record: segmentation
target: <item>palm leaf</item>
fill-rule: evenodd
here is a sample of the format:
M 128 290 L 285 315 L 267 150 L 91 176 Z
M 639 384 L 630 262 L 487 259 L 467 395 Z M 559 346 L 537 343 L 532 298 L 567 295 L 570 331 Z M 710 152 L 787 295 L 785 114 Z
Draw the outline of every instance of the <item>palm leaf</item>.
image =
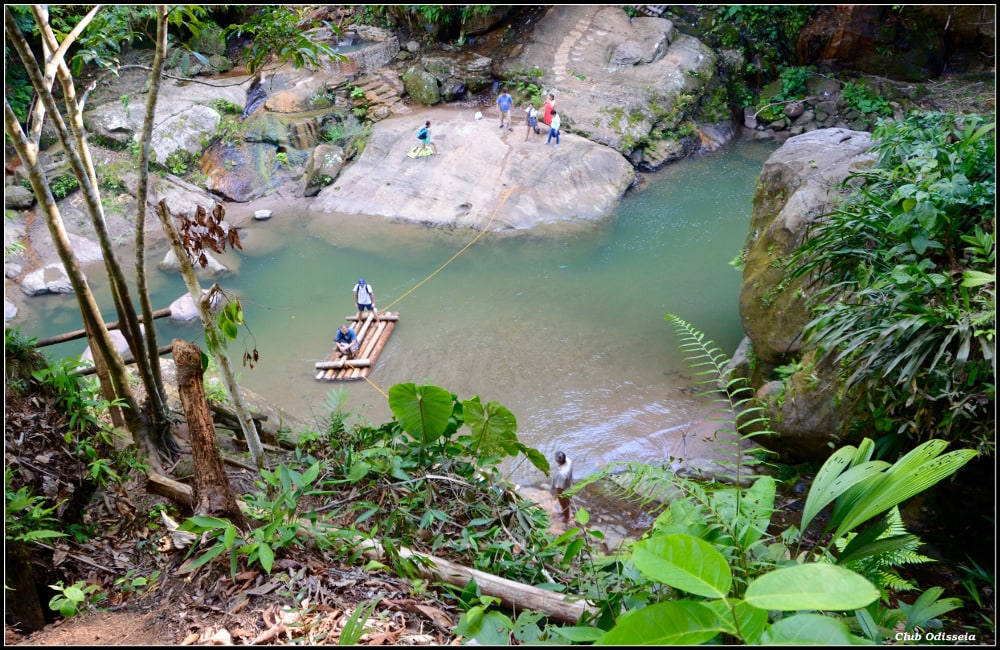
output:
M 912 606 L 900 601 L 900 609 L 907 614 L 906 630 L 911 631 L 917 627 L 923 627 L 931 620 L 962 606 L 962 602 L 956 598 L 938 599 L 943 592 L 943 587 L 936 586 L 924 591 Z
M 854 495 L 853 502 L 849 508 L 840 512 L 835 509 L 830 525 L 838 526 L 831 543 L 866 521 L 936 484 L 954 473 L 978 454 L 976 450 L 958 450 L 941 455 L 948 443 L 937 439 L 924 442 L 907 454 L 874 480 L 862 494 Z

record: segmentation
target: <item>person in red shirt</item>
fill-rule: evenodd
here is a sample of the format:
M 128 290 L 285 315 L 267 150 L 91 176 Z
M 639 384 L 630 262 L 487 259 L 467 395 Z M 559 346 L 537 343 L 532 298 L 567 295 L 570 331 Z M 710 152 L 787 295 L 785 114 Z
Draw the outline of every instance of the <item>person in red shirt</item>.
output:
M 542 119 L 543 123 L 550 126 L 552 118 L 552 112 L 555 110 L 556 102 L 553 94 L 549 94 L 547 99 L 544 104 L 543 111 L 543 115 Z

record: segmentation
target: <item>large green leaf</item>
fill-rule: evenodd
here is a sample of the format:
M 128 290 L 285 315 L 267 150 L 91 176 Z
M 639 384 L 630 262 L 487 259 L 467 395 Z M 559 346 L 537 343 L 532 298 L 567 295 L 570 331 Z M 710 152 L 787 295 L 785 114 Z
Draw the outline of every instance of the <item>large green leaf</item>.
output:
M 948 443 L 941 440 L 929 440 L 914 449 L 894 464 L 879 477 L 848 511 L 844 512 L 833 539 L 836 540 L 871 518 L 880 514 L 930 487 L 954 473 L 978 454 L 975 450 L 958 450 L 940 455 Z
M 933 619 L 962 606 L 961 600 L 954 598 L 938 599 L 944 591 L 942 587 L 935 586 L 922 593 L 912 606 L 902 601 L 898 602 L 901 610 L 907 615 L 906 630 L 911 631 L 916 627 L 924 627 Z
M 647 578 L 696 595 L 723 599 L 728 593 L 732 582 L 731 570 L 725 558 L 709 543 L 686 534 L 669 534 L 652 537 L 634 544 L 632 559 L 638 570 Z
M 816 475 L 812 483 L 804 506 L 800 528 L 803 532 L 815 516 L 829 501 L 825 498 L 831 492 L 831 485 L 835 479 L 843 474 L 846 470 L 859 464 L 859 460 L 868 461 L 874 448 L 873 442 L 866 437 L 857 448 L 847 445 L 838 449 L 828 457 Z
M 747 548 L 757 541 L 765 534 L 773 516 L 776 487 L 776 483 L 773 478 L 766 476 L 756 480 L 749 490 L 744 493 L 740 503 L 741 516 L 735 527 L 739 536 L 739 542 L 742 548 Z
M 852 487 L 869 478 L 881 472 L 890 466 L 887 462 L 875 460 L 851 467 L 836 477 L 826 476 L 824 482 L 818 486 L 815 480 L 809 490 L 803 512 L 800 530 L 804 531 L 818 513 L 826 506 Z M 824 464 L 823 469 L 827 469 L 827 464 Z
M 658 603 L 639 610 L 631 610 L 618 618 L 616 626 L 596 641 L 594 645 L 697 645 L 709 641 L 721 631 L 720 623 L 711 609 L 700 603 L 684 600 Z
M 862 576 L 846 568 L 829 564 L 811 563 L 776 569 L 757 578 L 748 587 L 745 597 L 746 602 L 761 609 L 787 611 L 818 610 L 830 610 L 839 611 L 859 609 L 879 598 L 879 590 Z
M 852 635 L 846 623 L 836 619 L 813 613 L 795 615 L 776 622 L 764 634 L 761 640 L 762 645 L 875 645 L 871 641 Z
M 498 456 L 517 455 L 519 448 L 516 432 L 517 428 L 516 417 L 505 407 L 496 402 L 490 402 L 483 406 L 478 399 L 464 401 L 462 405 L 465 424 L 472 432 L 473 444 L 480 455 L 488 458 Z
M 507 616 L 498 611 L 488 611 L 485 607 L 478 605 L 468 610 L 459 622 L 454 631 L 470 640 L 475 640 L 478 645 L 501 646 L 509 645 L 509 636 L 514 624 Z
M 426 385 L 419 387 L 412 383 L 404 383 L 391 386 L 389 393 L 389 406 L 402 428 L 419 442 L 426 445 L 434 441 L 444 433 L 454 407 L 454 402 L 451 393 L 439 387 Z
M 719 620 L 723 632 L 730 635 L 741 639 L 748 644 L 758 644 L 768 622 L 768 616 L 766 611 L 748 604 L 741 600 L 719 600 L 704 601 L 703 604 L 714 612 Z

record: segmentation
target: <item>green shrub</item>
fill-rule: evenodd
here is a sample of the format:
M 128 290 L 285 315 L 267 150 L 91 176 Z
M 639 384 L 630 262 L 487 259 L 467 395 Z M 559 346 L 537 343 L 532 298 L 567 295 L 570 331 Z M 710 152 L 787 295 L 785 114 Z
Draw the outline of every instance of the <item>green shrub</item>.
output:
M 55 178 L 50 181 L 51 192 L 56 200 L 61 200 L 65 198 L 71 193 L 79 188 L 79 183 L 75 176 L 71 175 L 63 175 Z
M 210 104 L 212 108 L 222 115 L 242 115 L 243 108 L 237 104 L 228 100 L 222 99 L 215 99 Z
M 787 263 L 789 278 L 806 278 L 817 287 L 810 299 L 815 316 L 805 329 L 807 341 L 840 365 L 848 391 L 857 398 L 856 418 L 874 430 L 915 440 L 938 437 L 963 443 L 991 454 L 995 447 L 995 240 L 995 124 L 991 116 L 932 113 L 914 113 L 902 121 L 882 120 L 873 133 L 878 164 L 855 172 L 842 185 L 848 197 L 810 227 L 807 238 Z
M 858 82 L 852 81 L 846 83 L 841 93 L 841 99 L 849 108 L 867 115 L 873 113 L 886 116 L 891 115 L 891 108 L 888 100 L 871 92 L 867 86 Z

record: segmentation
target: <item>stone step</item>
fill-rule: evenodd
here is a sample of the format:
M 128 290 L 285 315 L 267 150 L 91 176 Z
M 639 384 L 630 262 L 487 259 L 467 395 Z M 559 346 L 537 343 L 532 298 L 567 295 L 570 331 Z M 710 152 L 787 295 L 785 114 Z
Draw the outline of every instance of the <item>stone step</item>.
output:
M 668 7 L 664 5 L 633 5 L 634 9 L 647 16 L 654 17 L 661 17 Z

